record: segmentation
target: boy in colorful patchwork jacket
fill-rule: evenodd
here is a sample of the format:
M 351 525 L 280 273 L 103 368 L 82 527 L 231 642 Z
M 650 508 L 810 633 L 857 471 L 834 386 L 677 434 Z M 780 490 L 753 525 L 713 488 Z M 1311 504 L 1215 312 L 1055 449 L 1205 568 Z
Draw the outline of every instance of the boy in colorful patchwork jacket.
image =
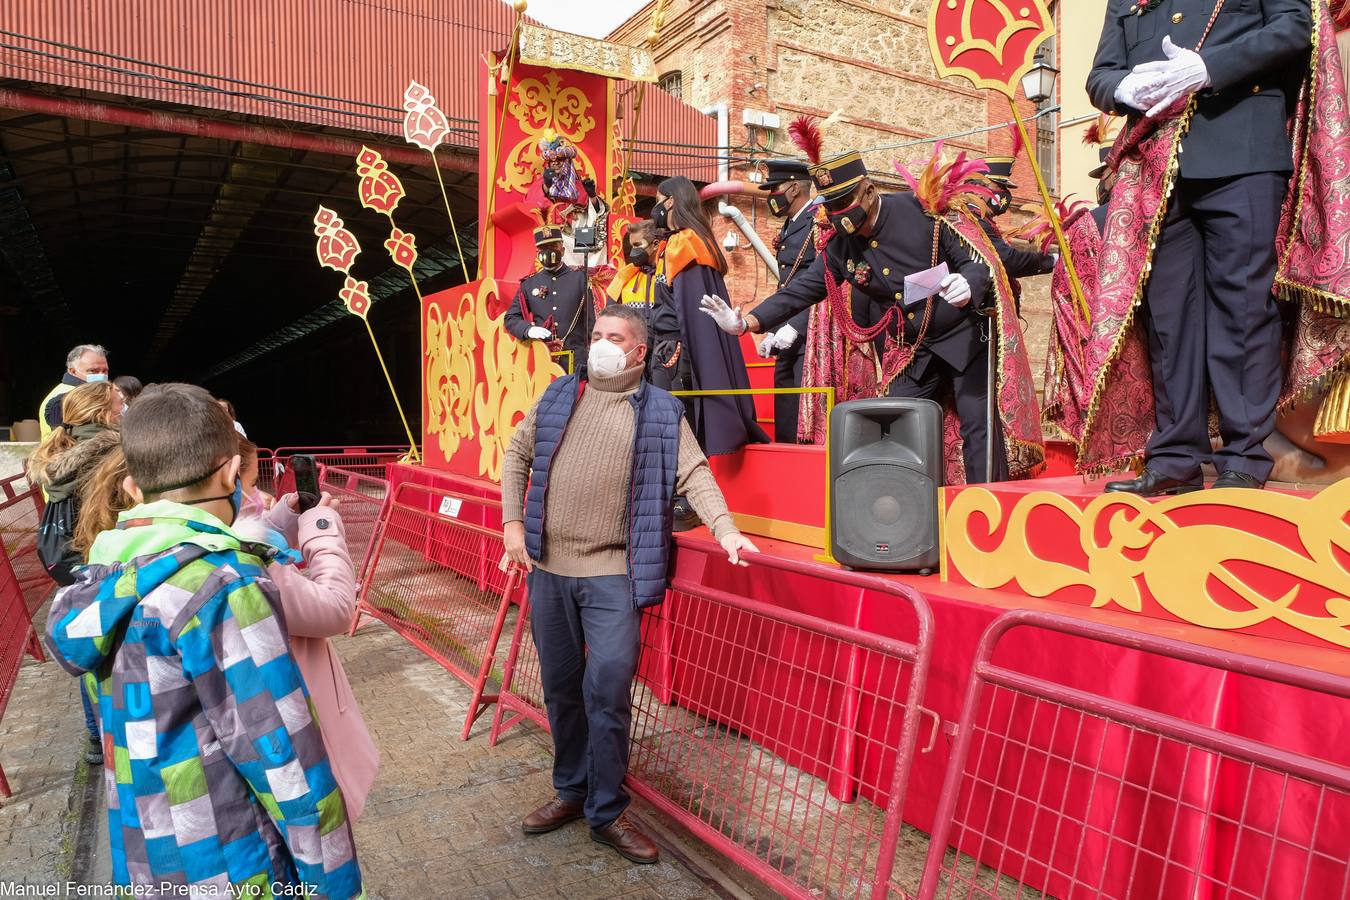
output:
M 114 881 L 125 886 L 189 885 L 205 893 L 272 897 L 275 890 L 297 896 L 302 883 L 314 897 L 341 898 L 362 896 L 362 883 L 344 802 L 334 779 L 310 699 L 293 657 L 275 586 L 263 572 L 270 547 L 242 540 L 229 529 L 238 509 L 240 460 L 232 422 L 206 391 L 187 384 L 148 386 L 124 419 L 123 446 L 130 475 L 123 485 L 138 504 L 120 515 L 117 528 L 100 534 L 76 583 L 57 594 L 47 621 L 47 642 L 57 660 L 72 674 L 90 673 L 98 683 Z

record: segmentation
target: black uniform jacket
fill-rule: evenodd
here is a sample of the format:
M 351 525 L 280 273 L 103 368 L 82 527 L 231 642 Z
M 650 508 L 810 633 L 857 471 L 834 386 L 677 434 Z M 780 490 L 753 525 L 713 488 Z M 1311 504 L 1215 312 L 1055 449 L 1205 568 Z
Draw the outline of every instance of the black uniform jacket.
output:
M 857 325 L 868 326 L 879 321 L 889 307 L 903 303 L 904 277 L 931 268 L 934 220 L 924 212 L 916 198 L 910 193 L 894 193 L 881 196 L 881 209 L 873 235 L 835 233 L 825 251 L 803 272 L 753 310 L 764 331 L 776 327 L 824 297 L 826 265 L 838 282 L 851 282 L 852 314 Z M 908 372 L 920 377 L 934 354 L 961 371 L 984 350 L 976 307 L 990 287 L 991 273 L 983 263 L 976 261 L 949 228 L 943 227 L 939 238 L 938 262 L 946 262 L 951 272 L 966 276 L 975 301 L 960 310 L 938 297 L 933 297 L 933 313 L 927 334 Z M 901 313 L 906 342 L 916 341 L 924 313 L 924 303 L 918 303 Z M 878 350 L 884 349 L 878 337 Z
M 1227 0 L 1200 52 L 1212 84 L 1199 93 L 1196 113 L 1182 144 L 1180 175 L 1189 179 L 1218 179 L 1258 173 L 1292 171 L 1292 150 L 1286 122 L 1305 72 L 1312 39 L 1310 0 Z M 1086 87 L 1094 105 L 1103 111 L 1136 116 L 1144 112 L 1118 105 L 1113 96 L 1122 79 L 1138 64 L 1166 59 L 1160 44 L 1167 34 L 1177 46 L 1194 50 L 1216 6 L 1216 0 L 1163 0 L 1155 9 L 1136 16 L 1134 0 L 1109 0 L 1106 20 Z
M 583 270 L 564 267 L 558 272 L 541 270 L 523 279 L 512 302 L 504 314 L 503 323 L 510 334 L 521 340 L 526 340 L 531 326 L 550 327 L 555 337 L 563 342 L 563 349 L 573 352 L 573 366 L 578 367 L 585 362 L 594 324 L 594 304 L 589 302 L 586 275 Z
M 783 287 L 794 277 L 806 271 L 817 256 L 813 235 L 815 206 L 808 206 L 795 217 L 789 216 L 785 221 L 780 232 L 777 245 L 776 258 L 779 270 L 778 288 Z M 810 312 L 807 308 L 787 322 L 798 332 L 800 343 L 796 346 L 804 346 Z

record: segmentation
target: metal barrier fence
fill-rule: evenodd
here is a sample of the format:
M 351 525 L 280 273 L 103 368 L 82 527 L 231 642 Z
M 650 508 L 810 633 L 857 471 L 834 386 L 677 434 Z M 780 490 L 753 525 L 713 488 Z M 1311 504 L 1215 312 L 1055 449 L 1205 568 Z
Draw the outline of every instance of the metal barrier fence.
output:
M 340 513 L 345 531 L 347 547 L 356 572 L 358 588 L 366 575 L 383 515 L 390 493 L 388 480 L 329 466 L 321 468 L 320 488 L 341 501 Z
M 42 490 L 29 485 L 25 475 L 17 474 L 0 480 L 0 540 L 15 576 L 29 614 L 35 613 L 55 586 L 36 552 L 37 530 L 44 506 Z
M 282 490 L 282 482 L 292 456 L 303 454 L 313 456 L 320 465 L 337 467 L 375 478 L 387 479 L 388 466 L 404 458 L 408 453 L 408 446 L 403 445 L 322 446 L 299 446 L 281 447 L 271 452 L 278 490 Z M 294 489 L 292 481 L 289 490 Z
M 1341 838 L 1350 819 L 1350 769 L 1298 751 L 1241 736 L 1209 722 L 1195 721 L 1026 674 L 992 662 L 1000 641 L 1013 628 L 1038 629 L 1144 652 L 1142 664 L 1180 661 L 1344 699 L 1350 698 L 1349 678 L 1025 609 L 1003 615 L 985 631 L 977 653 L 942 794 L 919 897 L 1019 897 L 1030 894 L 1063 897 L 1175 897 L 1314 898 L 1345 897 L 1350 890 L 1350 849 Z
M 518 567 L 505 565 L 499 502 L 424 485 L 403 482 L 397 487 L 388 506 L 361 590 L 354 630 L 362 613 L 380 619 L 474 690 L 462 736 L 466 741 L 474 721 L 498 696 L 486 693 L 488 682 L 501 680 L 493 670 L 493 657 L 520 582 Z
M 24 475 L 17 475 L 0 480 L 0 718 L 2 718 L 17 679 L 25 651 L 39 661 L 46 659 L 33 626 L 31 615 L 55 586 L 36 555 L 36 533 L 42 505 L 41 492 L 27 483 Z M 3 769 L 0 764 L 0 795 L 10 797 L 12 793 Z
M 676 578 L 664 604 L 643 612 L 641 664 L 634 683 L 629 784 L 634 792 L 678 821 L 775 890 L 789 897 L 885 896 L 897 852 L 905 793 L 915 748 L 932 640 L 931 614 L 925 600 L 911 589 L 873 577 L 831 570 L 829 581 L 888 595 L 915 620 L 917 639 L 911 644 Z M 491 734 L 493 744 L 504 729 L 524 719 L 548 728 L 525 600 L 508 653 Z M 751 554 L 748 561 L 763 574 L 821 579 L 820 568 Z

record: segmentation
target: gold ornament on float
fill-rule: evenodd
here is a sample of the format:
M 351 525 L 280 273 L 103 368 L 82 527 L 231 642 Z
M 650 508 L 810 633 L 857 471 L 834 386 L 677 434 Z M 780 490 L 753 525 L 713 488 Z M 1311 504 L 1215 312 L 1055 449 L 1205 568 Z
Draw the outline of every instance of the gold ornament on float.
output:
M 1310 498 L 1273 491 L 1200 492 L 1151 501 L 1126 493 L 1098 495 L 1082 509 L 1062 495 L 1040 490 L 1021 497 L 1008 513 L 996 495 L 984 488 L 970 487 L 954 495 L 945 516 L 946 549 L 952 564 L 964 580 L 979 588 L 994 589 L 1013 583 L 1032 597 L 1048 597 L 1066 588 L 1081 586 L 1093 590 L 1092 608 L 1114 606 L 1137 614 L 1145 609 L 1140 580 L 1158 606 L 1182 621 L 1209 628 L 1229 630 L 1245 629 L 1273 620 L 1337 646 L 1350 648 L 1350 570 L 1343 561 L 1350 552 L 1350 526 L 1344 519 L 1350 504 L 1350 479 L 1344 479 Z M 1078 529 L 1086 566 L 1041 558 L 1031 547 L 1031 516 L 1060 513 Z M 1222 521 L 1223 510 L 1256 512 L 1293 527 L 1299 539 L 1288 546 L 1259 535 L 1216 523 L 1192 524 L 1209 507 L 1208 518 Z M 1278 590 L 1254 586 L 1250 575 L 1258 569 L 1277 574 Z M 1307 611 L 1317 600 L 1294 605 L 1304 592 L 1321 597 L 1322 616 Z M 986 550 L 992 536 L 1003 532 L 997 546 Z M 1234 597 L 1245 606 L 1234 608 Z
M 507 110 L 516 120 L 525 135 L 506 155 L 503 165 L 504 174 L 497 181 L 498 188 L 525 194 L 543 168 L 537 141 L 541 136 L 566 138 L 577 150 L 576 166 L 579 178 L 596 177 L 597 170 L 580 145 L 597 124 L 595 118 L 587 113 L 593 102 L 576 86 L 561 87 L 562 79 L 557 73 L 549 72 L 542 79 L 526 78 L 517 83 L 515 97 L 507 104 Z

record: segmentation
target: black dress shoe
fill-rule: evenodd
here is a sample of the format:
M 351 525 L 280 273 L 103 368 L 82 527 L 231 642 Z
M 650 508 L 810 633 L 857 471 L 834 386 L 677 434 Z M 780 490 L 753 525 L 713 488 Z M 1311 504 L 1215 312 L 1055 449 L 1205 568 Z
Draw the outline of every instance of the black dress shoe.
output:
M 1212 486 L 1214 489 L 1231 488 L 1254 489 L 1258 490 L 1264 488 L 1264 483 L 1253 476 L 1239 471 L 1226 471 L 1219 476 Z
M 1187 493 L 1203 489 L 1204 485 L 1202 480 L 1182 480 L 1169 477 L 1150 469 L 1146 468 L 1138 478 L 1126 480 L 1108 482 L 1104 488 L 1105 493 L 1118 492 L 1137 494 L 1142 497 L 1153 497 L 1163 495 L 1173 495 Z

